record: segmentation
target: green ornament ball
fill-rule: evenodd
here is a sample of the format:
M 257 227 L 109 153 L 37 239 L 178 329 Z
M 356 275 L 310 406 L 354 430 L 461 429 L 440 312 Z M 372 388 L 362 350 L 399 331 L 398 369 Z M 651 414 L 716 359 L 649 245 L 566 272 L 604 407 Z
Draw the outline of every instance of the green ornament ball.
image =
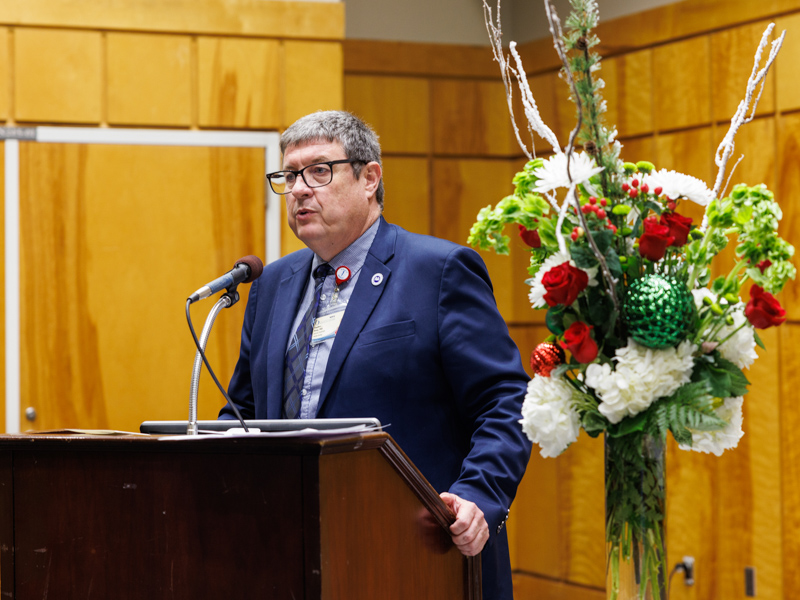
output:
M 638 343 L 653 349 L 663 349 L 675 346 L 684 340 L 690 329 L 693 320 L 695 308 L 692 294 L 683 283 L 673 278 L 655 274 L 642 276 L 629 285 L 623 307 L 623 317 L 628 328 L 629 335 Z

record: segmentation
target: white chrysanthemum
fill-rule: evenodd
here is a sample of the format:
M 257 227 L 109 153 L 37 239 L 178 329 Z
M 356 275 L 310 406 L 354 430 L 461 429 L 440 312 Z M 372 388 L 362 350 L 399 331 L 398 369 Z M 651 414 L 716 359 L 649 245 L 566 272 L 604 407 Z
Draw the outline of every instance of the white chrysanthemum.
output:
M 580 153 L 573 153 L 569 162 L 569 177 L 567 173 L 567 155 L 562 153 L 557 154 L 546 160 L 542 166 L 533 170 L 533 174 L 537 179 L 535 186 L 535 191 L 542 193 L 550 192 L 558 188 L 570 188 L 570 175 L 573 184 L 581 184 L 604 168 L 596 166 L 593 158 L 584 152 Z
M 547 258 L 542 264 L 533 279 L 529 295 L 529 299 L 533 308 L 542 308 L 547 306 L 544 296 L 547 292 L 542 282 L 544 275 L 553 268 L 568 262 L 574 266 L 576 266 L 567 253 L 557 252 Z M 599 266 L 588 269 L 581 269 L 588 274 L 588 286 L 593 287 L 598 285 L 597 276 Z
M 572 443 L 577 440 L 580 429 L 580 418 L 578 413 L 572 406 L 573 387 L 560 377 L 544 377 L 537 375 L 528 384 L 528 390 L 522 408 L 522 418 L 520 422 L 527 437 L 541 447 L 540 454 L 545 458 L 558 456 Z
M 644 177 L 643 180 L 649 186 L 650 190 L 654 190 L 659 187 L 663 188 L 661 193 L 674 200 L 684 197 L 702 206 L 708 205 L 713 198 L 713 194 L 708 188 L 704 182 L 694 177 L 674 171 L 669 171 L 665 169 L 661 169 Z
M 732 336 L 717 348 L 722 357 L 730 361 L 740 369 L 749 368 L 758 357 L 756 350 L 754 330 L 749 324 L 743 312 L 743 306 L 739 305 L 730 313 L 733 319 L 733 325 L 723 325 L 715 336 L 716 340 L 724 340 L 730 336 Z M 703 299 L 707 297 L 713 302 L 717 302 L 717 296 L 707 288 L 692 289 L 692 292 L 696 306 L 699 310 L 703 303 Z
M 714 412 L 722 419 L 729 424 L 722 429 L 714 431 L 692 431 L 692 446 L 680 445 L 682 450 L 692 450 L 704 453 L 712 453 L 719 457 L 726 450 L 735 448 L 744 434 L 742 427 L 743 419 L 743 397 L 739 396 L 724 399 L 723 404 Z
M 625 417 L 635 415 L 645 410 L 657 399 L 671 394 L 684 384 L 690 381 L 694 361 L 693 354 L 696 348 L 689 340 L 682 342 L 677 348 L 657 349 L 646 348 L 630 338 L 626 346 L 617 350 L 613 359 L 616 363 L 614 370 L 609 364 L 590 364 L 585 373 L 585 381 L 588 386 L 594 389 L 601 402 L 598 409 L 612 423 L 618 423 Z

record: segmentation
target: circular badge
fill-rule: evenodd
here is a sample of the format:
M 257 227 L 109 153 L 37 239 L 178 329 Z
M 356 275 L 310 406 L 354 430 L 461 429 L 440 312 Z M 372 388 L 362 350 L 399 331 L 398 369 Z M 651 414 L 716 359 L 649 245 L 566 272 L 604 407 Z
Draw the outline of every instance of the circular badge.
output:
M 338 267 L 335 273 L 336 284 L 337 286 L 349 280 L 351 273 L 347 266 L 341 265 L 343 266 Z
M 372 276 L 371 282 L 373 286 L 377 286 L 381 284 L 383 280 L 383 276 L 381 273 L 377 273 Z

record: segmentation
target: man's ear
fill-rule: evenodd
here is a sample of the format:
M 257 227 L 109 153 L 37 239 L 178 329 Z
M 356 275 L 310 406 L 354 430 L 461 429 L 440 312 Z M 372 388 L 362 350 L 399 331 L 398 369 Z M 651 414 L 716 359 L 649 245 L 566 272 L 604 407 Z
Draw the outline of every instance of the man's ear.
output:
M 362 169 L 362 175 L 365 179 L 366 186 L 366 190 L 370 195 L 374 195 L 376 192 L 382 176 L 382 169 L 380 164 L 374 161 L 366 164 Z

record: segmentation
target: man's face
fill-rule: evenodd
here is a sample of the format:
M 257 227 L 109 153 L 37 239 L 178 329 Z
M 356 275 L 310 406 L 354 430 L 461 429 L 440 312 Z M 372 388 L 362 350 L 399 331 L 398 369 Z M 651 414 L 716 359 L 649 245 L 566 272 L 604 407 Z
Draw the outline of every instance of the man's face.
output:
M 362 173 L 358 179 L 354 178 L 352 164 L 333 164 L 333 178 L 330 184 L 322 187 L 310 188 L 300 176 L 290 192 L 286 196 L 288 223 L 295 235 L 324 260 L 330 260 L 359 237 L 381 215 L 375 196 L 375 192 L 380 175 L 380 166 L 376 163 L 362 164 Z M 339 142 L 319 141 L 288 147 L 284 155 L 283 168 L 289 170 L 299 170 L 311 164 L 348 158 Z

